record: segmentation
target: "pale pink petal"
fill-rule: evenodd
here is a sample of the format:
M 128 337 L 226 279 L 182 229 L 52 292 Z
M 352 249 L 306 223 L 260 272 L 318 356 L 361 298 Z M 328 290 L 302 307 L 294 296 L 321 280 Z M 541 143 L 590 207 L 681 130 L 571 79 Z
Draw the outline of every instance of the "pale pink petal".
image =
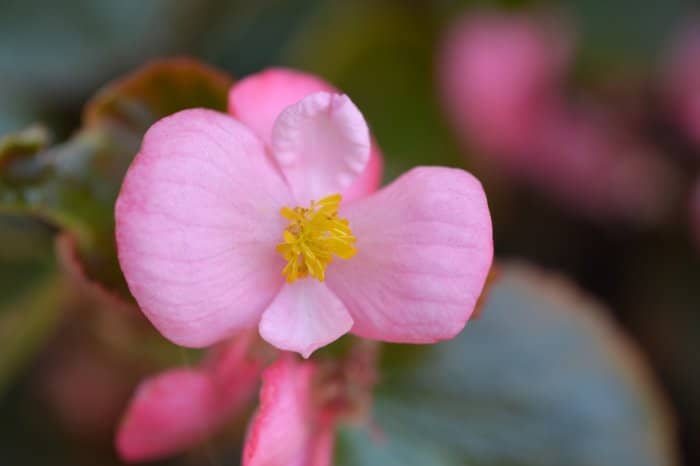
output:
M 470 174 L 458 169 L 422 167 L 412 170 L 378 193 L 350 204 L 341 210 L 341 215 L 348 218 L 357 242 L 357 255 L 350 260 L 334 262 L 327 269 L 327 283 L 349 310 L 354 320 L 353 333 L 363 337 L 393 342 L 428 343 L 453 337 L 464 327 L 480 295 L 492 262 L 493 249 L 491 221 L 485 194 L 479 182 Z
M 311 278 L 308 278 L 285 284 L 280 292 L 263 314 L 260 324 L 260 334 L 268 342 L 280 349 L 297 352 L 307 359 L 314 350 L 330 343 L 349 331 L 353 324 L 353 320 L 342 302 L 330 291 L 326 285 Z
M 296 103 L 311 94 L 319 91 L 338 92 L 333 86 L 314 75 L 284 68 L 272 68 L 249 76 L 235 84 L 231 89 L 229 95 L 229 112 L 256 133 L 260 139 L 270 146 L 272 137 L 272 129 L 277 118 L 285 108 Z M 381 182 L 382 166 L 382 157 L 377 145 L 373 141 L 370 160 L 364 171 L 349 188 L 341 192 L 346 201 L 363 196 L 376 190 Z
M 310 455 L 310 443 L 314 434 L 314 414 L 311 403 L 311 387 L 314 366 L 310 362 L 300 363 L 290 357 L 283 357 L 264 372 L 259 409 L 252 422 L 243 452 L 243 466 L 307 466 L 307 460 Z
M 286 224 L 278 212 L 281 207 L 292 204 L 288 188 L 265 156 L 262 143 L 244 126 L 227 115 L 203 109 L 181 111 L 157 122 L 147 132 L 140 152 L 128 172 L 116 205 L 116 235 L 120 263 L 132 293 L 147 316 L 164 336 L 183 346 L 205 346 L 227 337 L 238 329 L 255 325 L 262 311 L 269 303 L 282 285 L 283 259 L 274 249 Z
M 234 116 L 255 132 L 257 136 L 269 146 L 272 138 L 272 129 L 277 118 L 285 108 L 301 100 L 310 94 L 321 91 L 335 91 L 332 86 L 316 76 L 286 68 L 272 68 L 253 74 L 234 84 L 229 93 L 228 111 Z
M 132 400 L 118 432 L 116 443 L 117 450 L 122 458 L 127 461 L 148 461 L 165 457 L 186 450 L 201 441 L 221 424 L 222 420 L 216 386 L 206 373 L 195 370 L 179 369 L 164 373 L 142 383 Z
M 271 146 L 273 155 L 288 182 L 298 202 L 304 205 L 312 200 L 317 200 L 329 194 L 342 192 L 350 188 L 360 174 L 364 172 L 370 157 L 370 139 L 369 130 L 361 113 L 346 95 L 323 92 L 319 92 L 310 95 L 285 109 L 278 118 L 273 129 Z
M 373 140 L 371 148 L 370 158 L 365 169 L 349 187 L 341 193 L 345 202 L 364 197 L 379 189 L 382 180 L 383 168 L 383 158 L 380 150 L 377 144 Z

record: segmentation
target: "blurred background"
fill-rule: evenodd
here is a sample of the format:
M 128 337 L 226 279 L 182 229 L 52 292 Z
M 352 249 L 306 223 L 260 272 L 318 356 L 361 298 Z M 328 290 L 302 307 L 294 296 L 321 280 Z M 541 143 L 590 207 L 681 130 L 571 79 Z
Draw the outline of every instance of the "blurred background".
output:
M 676 464 L 700 464 L 700 54 L 700 13 L 691 0 L 540 1 L 384 0 L 341 0 L 249 1 L 198 0 L 131 2 L 99 0 L 3 0 L 0 17 L 0 138 L 41 123 L 33 130 L 59 144 L 79 131 L 84 104 L 107 83 L 158 57 L 190 56 L 239 78 L 270 66 L 290 66 L 318 74 L 347 93 L 364 113 L 385 156 L 385 183 L 417 164 L 466 167 L 485 183 L 494 222 L 496 257 L 501 261 L 520 260 L 566 278 L 605 306 L 605 311 L 639 351 L 667 402 L 680 454 Z M 112 432 L 138 379 L 160 368 L 191 361 L 198 356 L 165 343 L 136 315 L 125 315 L 53 280 L 57 229 L 51 219 L 25 215 L 11 208 L 0 209 L 0 430 L 1 464 L 119 464 L 111 449 Z M 232 464 L 202 454 L 186 464 Z M 76 259 L 63 248 L 63 267 Z M 538 464 L 494 461 L 475 464 Z M 0 205 L 9 199 L 1 188 Z M 0 171 L 8 166 L 0 156 Z

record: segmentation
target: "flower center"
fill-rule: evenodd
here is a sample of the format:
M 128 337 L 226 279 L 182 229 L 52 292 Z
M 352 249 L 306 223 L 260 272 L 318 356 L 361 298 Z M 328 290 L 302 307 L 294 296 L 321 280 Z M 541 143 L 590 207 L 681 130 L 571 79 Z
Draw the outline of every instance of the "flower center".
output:
M 283 232 L 283 242 L 277 245 L 276 249 L 288 263 L 282 271 L 289 283 L 309 275 L 324 282 L 326 268 L 334 256 L 344 259 L 349 259 L 356 254 L 355 244 L 356 240 L 351 231 L 348 220 L 338 217 L 338 208 L 343 196 L 339 194 L 333 194 L 325 197 L 318 201 L 312 201 L 309 208 L 297 207 L 293 209 L 287 207 L 281 208 L 281 215 L 290 221 L 289 225 Z

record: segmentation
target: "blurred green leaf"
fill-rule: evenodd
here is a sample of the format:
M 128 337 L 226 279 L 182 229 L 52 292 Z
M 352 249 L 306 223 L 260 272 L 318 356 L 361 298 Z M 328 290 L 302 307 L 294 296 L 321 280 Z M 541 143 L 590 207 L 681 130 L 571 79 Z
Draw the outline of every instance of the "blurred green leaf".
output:
M 6 136 L 0 140 L 0 167 L 11 162 L 15 158 L 20 158 L 24 156 L 31 156 L 48 145 L 49 141 L 49 135 L 47 130 L 41 126 L 33 126 L 19 133 Z
M 0 341 L 2 341 L 2 350 L 0 354 L 0 394 L 18 370 L 42 347 L 42 343 L 49 337 L 60 317 L 64 285 L 54 267 L 46 267 L 43 271 L 34 266 L 34 272 L 31 280 L 24 286 L 21 294 L 0 305 Z
M 0 146 L 0 212 L 36 215 L 70 233 L 75 237 L 87 274 L 112 288 L 127 293 L 117 265 L 114 238 L 113 207 L 126 171 L 138 149 L 143 135 L 150 125 L 162 117 L 186 108 L 201 107 L 226 110 L 228 90 L 233 80 L 226 75 L 190 59 L 171 59 L 154 62 L 107 86 L 86 106 L 83 128 L 68 141 L 41 151 L 43 141 L 37 134 L 29 132 L 8 136 Z
M 233 81 L 228 75 L 194 60 L 186 58 L 175 58 L 155 62 L 143 67 L 129 75 L 104 87 L 86 107 L 84 118 L 84 124 L 89 127 L 112 123 L 137 132 L 143 133 L 160 118 L 187 108 L 202 107 L 226 111 L 228 91 Z
M 32 286 L 36 276 L 54 267 L 52 233 L 49 228 L 37 221 L 28 217 L 0 216 L 0 305 L 11 300 L 25 292 L 27 288 Z
M 371 433 L 354 428 L 345 429 L 340 437 L 337 464 L 343 466 L 375 464 L 390 465 L 440 465 L 635 466 L 666 466 L 676 464 L 674 439 L 666 407 L 637 351 L 606 317 L 602 309 L 563 281 L 520 267 L 505 267 L 502 279 L 495 285 L 479 320 L 470 323 L 465 331 L 452 341 L 430 346 L 387 345 L 374 407 L 375 432 Z

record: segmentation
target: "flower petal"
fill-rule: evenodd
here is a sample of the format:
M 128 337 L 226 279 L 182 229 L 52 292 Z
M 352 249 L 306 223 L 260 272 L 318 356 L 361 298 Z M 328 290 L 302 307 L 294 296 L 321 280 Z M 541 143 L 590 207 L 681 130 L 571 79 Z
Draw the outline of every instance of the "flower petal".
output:
M 256 133 L 257 136 L 269 146 L 272 138 L 272 129 L 277 118 L 285 108 L 301 100 L 310 94 L 321 91 L 334 92 L 332 86 L 316 76 L 289 69 L 279 68 L 271 68 L 261 72 L 253 74 L 234 84 L 229 93 L 229 113 L 234 116 Z
M 229 116 L 208 110 L 194 109 L 183 111 L 160 120 L 147 132 L 140 152 L 129 169 L 116 204 L 116 236 L 120 262 L 130 289 L 143 311 L 164 336 L 183 346 L 205 346 L 231 335 L 237 329 L 254 326 L 261 313 L 281 287 L 283 261 L 274 248 L 285 225 L 278 209 L 292 201 L 288 189 L 265 155 L 263 145 L 249 130 Z
M 243 466 L 307 466 L 307 460 L 311 454 L 314 418 L 311 403 L 311 386 L 314 367 L 311 362 L 300 363 L 289 357 L 283 357 L 263 373 L 263 384 L 260 397 L 260 406 L 250 426 L 243 453 Z
M 370 157 L 366 167 L 363 171 L 348 188 L 341 192 L 344 201 L 347 202 L 364 197 L 379 189 L 382 180 L 383 168 L 383 158 L 380 150 L 376 142 L 372 141 Z
M 316 76 L 290 69 L 278 68 L 271 68 L 252 75 L 236 83 L 231 89 L 229 95 L 229 112 L 252 130 L 267 146 L 271 146 L 272 132 L 275 121 L 285 108 L 296 103 L 309 95 L 319 91 L 338 92 L 333 86 Z M 346 201 L 364 196 L 376 190 L 380 186 L 383 165 L 381 152 L 373 140 L 370 159 L 364 171 L 349 188 L 341 192 Z
M 258 384 L 263 365 L 261 360 L 249 354 L 251 335 L 240 335 L 229 343 L 222 345 L 208 355 L 198 369 L 173 369 L 146 380 L 139 387 L 127 410 L 117 435 L 117 450 L 124 459 L 130 461 L 143 461 L 161 458 L 185 451 L 203 440 L 218 429 L 228 420 L 244 409 L 252 399 Z
M 208 352 L 207 357 L 200 364 L 202 370 L 206 371 L 216 386 L 219 399 L 219 416 L 226 418 L 233 416 L 248 405 L 257 390 L 263 369 L 267 363 L 267 357 L 256 348 L 253 339 L 258 337 L 251 332 L 238 334 L 229 342 L 220 345 Z
M 340 215 L 348 218 L 357 242 L 357 255 L 352 259 L 331 264 L 327 270 L 327 283 L 349 310 L 354 320 L 353 333 L 363 337 L 393 342 L 428 343 L 453 337 L 461 330 L 470 316 L 482 290 L 492 262 L 493 248 L 491 220 L 484 192 L 479 182 L 468 173 L 458 169 L 422 167 L 412 170 L 378 193 L 347 205 Z
M 252 385 L 256 384 L 264 367 L 268 362 L 268 356 L 257 348 L 258 344 L 263 342 L 259 339 L 256 330 L 250 330 L 238 334 L 229 341 L 212 348 L 207 353 L 207 357 L 201 361 L 200 366 L 209 372 L 211 376 L 224 391 L 227 398 L 248 397 L 242 393 L 253 390 Z M 245 390 L 246 385 L 251 388 Z
M 322 422 L 318 427 L 310 442 L 309 453 L 305 466 L 332 466 L 333 453 L 335 444 L 335 432 L 333 422 Z
M 317 92 L 286 108 L 277 119 L 273 129 L 271 146 L 273 154 L 288 182 L 298 202 L 304 204 L 330 194 L 342 192 L 349 188 L 365 169 L 370 157 L 370 139 L 369 130 L 361 113 L 347 96 L 325 92 Z
M 218 410 L 219 404 L 215 386 L 206 373 L 189 369 L 178 369 L 163 373 L 142 383 L 130 405 L 119 429 L 116 442 L 117 450 L 122 458 L 127 461 L 147 461 L 162 458 L 186 450 L 199 442 L 220 425 L 222 420 Z
M 117 435 L 117 450 L 124 459 L 130 461 L 145 461 L 161 458 L 182 452 L 194 446 L 247 406 L 253 397 L 262 371 L 263 362 L 249 352 L 253 335 L 241 334 L 229 343 L 219 346 L 204 359 L 198 369 L 173 369 L 146 380 L 139 387 L 127 410 Z
M 299 353 L 306 358 L 315 350 L 335 340 L 350 330 L 353 324 L 353 320 L 342 302 L 330 291 L 326 285 L 311 278 L 304 278 L 291 283 L 285 284 L 280 292 L 263 314 L 260 324 L 260 334 L 267 341 L 278 348 Z

